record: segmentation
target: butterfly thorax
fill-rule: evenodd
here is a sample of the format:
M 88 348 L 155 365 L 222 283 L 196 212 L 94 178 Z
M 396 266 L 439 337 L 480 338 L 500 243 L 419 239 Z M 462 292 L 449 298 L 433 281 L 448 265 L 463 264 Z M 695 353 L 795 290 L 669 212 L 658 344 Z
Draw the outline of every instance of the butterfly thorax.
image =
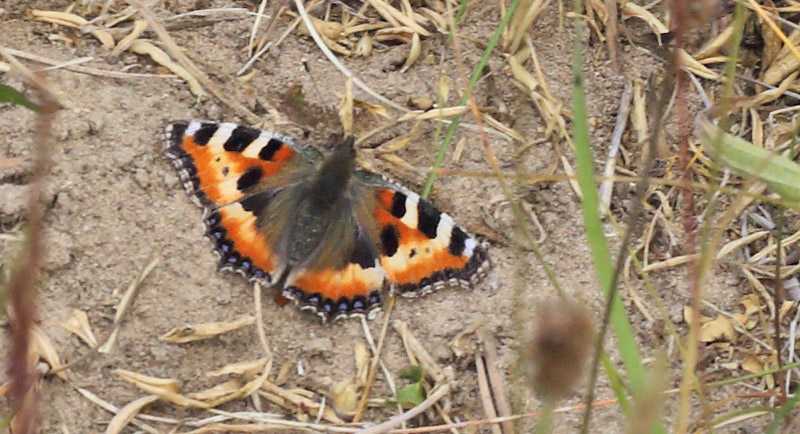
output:
M 318 170 L 304 188 L 306 197 L 299 203 L 292 233 L 292 241 L 288 248 L 288 258 L 290 264 L 298 264 L 307 260 L 313 253 L 326 235 L 329 225 L 336 220 L 332 216 L 341 212 L 347 198 L 345 194 L 353 177 L 355 165 L 355 155 L 352 138 L 340 145 L 323 162 Z

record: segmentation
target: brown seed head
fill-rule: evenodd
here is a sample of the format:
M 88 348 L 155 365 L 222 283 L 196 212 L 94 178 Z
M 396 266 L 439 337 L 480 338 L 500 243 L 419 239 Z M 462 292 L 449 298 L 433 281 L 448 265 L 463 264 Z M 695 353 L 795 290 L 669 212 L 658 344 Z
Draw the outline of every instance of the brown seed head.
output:
M 538 308 L 534 332 L 529 344 L 527 356 L 530 382 L 537 394 L 544 399 L 558 399 L 568 396 L 582 376 L 584 363 L 589 354 L 594 333 L 591 320 L 584 308 L 576 303 L 562 299 L 542 303 Z

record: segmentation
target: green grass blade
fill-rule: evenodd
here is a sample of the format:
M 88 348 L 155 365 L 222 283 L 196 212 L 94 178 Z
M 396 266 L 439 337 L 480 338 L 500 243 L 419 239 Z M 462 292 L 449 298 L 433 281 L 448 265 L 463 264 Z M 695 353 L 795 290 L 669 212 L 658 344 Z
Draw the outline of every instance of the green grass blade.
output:
M 583 24 L 579 15 L 575 19 L 575 30 L 572 65 L 573 136 L 575 147 L 578 181 L 582 194 L 582 208 L 585 227 L 599 284 L 610 304 L 609 322 L 616 336 L 618 347 L 633 392 L 643 391 L 645 384 L 645 369 L 634 336 L 632 329 L 621 301 L 613 289 L 614 279 L 614 267 L 604 234 L 601 218 L 599 214 L 599 203 L 591 150 L 583 73 L 582 42 Z M 583 10 L 583 0 L 574 0 L 574 10 L 579 12 Z M 663 426 L 655 427 L 654 432 L 664 432 Z M 588 424 L 590 414 L 588 408 L 584 421 Z M 618 396 L 624 392 L 620 390 L 614 390 Z M 588 426 L 584 425 L 583 430 L 589 430 Z
M 482 56 L 474 69 L 468 85 L 463 94 L 460 105 L 466 105 L 470 93 L 474 88 L 481 76 L 484 68 L 491 54 L 499 41 L 503 31 L 505 29 L 513 14 L 519 5 L 521 0 L 513 0 L 506 13 L 491 38 Z M 447 149 L 452 141 L 453 137 L 461 119 L 461 115 L 453 117 L 445 135 L 445 139 L 439 149 L 431 172 L 429 175 L 421 196 L 427 198 L 437 177 L 436 171 L 441 165 L 444 159 Z
M 743 177 L 754 177 L 764 182 L 784 199 L 788 201 L 800 202 L 800 166 L 787 157 L 773 153 L 763 148 L 757 146 L 739 137 L 726 133 L 709 121 L 698 122 L 698 136 L 705 149 L 709 150 L 712 157 L 719 164 L 732 170 Z
M 0 103 L 9 103 L 19 105 L 36 112 L 40 112 L 41 108 L 37 105 L 29 101 L 26 97 L 16 90 L 8 86 L 4 85 L 0 85 Z

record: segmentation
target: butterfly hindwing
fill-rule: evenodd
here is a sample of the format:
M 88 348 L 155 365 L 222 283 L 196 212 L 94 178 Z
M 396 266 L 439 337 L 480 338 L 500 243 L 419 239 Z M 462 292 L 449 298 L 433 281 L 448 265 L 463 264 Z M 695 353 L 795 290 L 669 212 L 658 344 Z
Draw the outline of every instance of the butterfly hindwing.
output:
M 345 199 L 338 210 L 334 211 L 335 217 L 331 219 L 323 237 L 323 241 L 305 263 L 299 264 L 289 274 L 285 282 L 284 296 L 296 300 L 302 310 L 312 310 L 325 320 L 364 314 L 370 316 L 381 307 L 381 293 L 385 280 L 385 276 L 372 240 L 368 231 L 357 223 L 349 199 Z
M 380 260 L 388 280 L 401 295 L 412 297 L 448 286 L 468 286 L 475 283 L 487 273 L 489 263 L 485 248 L 456 224 L 450 216 L 440 211 L 414 193 L 395 187 L 384 187 L 374 191 L 377 198 L 373 216 L 378 223 Z

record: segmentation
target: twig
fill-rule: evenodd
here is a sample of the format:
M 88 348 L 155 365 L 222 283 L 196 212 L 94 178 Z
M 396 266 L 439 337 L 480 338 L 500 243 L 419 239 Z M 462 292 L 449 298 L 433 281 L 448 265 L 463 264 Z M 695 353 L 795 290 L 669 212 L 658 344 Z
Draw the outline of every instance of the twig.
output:
M 255 281 L 254 288 L 254 296 L 255 312 L 257 332 L 266 358 L 272 359 L 272 355 L 270 347 L 265 334 L 263 323 L 263 315 L 261 299 L 261 288 L 259 283 Z
M 603 176 L 609 177 L 613 176 L 616 165 L 617 157 L 624 132 L 626 128 L 631 106 L 633 91 L 632 83 L 629 80 L 625 85 L 620 101 L 619 108 L 617 113 L 616 122 L 611 138 L 608 153 L 608 158 L 604 169 Z M 601 184 L 599 189 L 600 201 L 600 215 L 606 214 L 610 207 L 613 188 L 613 181 L 608 179 Z
M 610 61 L 611 59 L 612 70 L 616 73 L 620 72 L 618 41 L 619 37 L 617 24 L 618 13 L 617 2 L 614 0 L 605 0 L 604 4 L 606 11 L 606 20 L 605 24 L 606 28 L 606 40 Z
M 253 56 L 253 43 L 258 32 L 258 29 L 260 25 L 266 4 L 268 0 L 262 0 L 259 6 L 257 13 L 250 36 L 248 44 L 248 56 Z
M 381 331 L 376 351 L 375 350 L 374 358 L 371 364 L 366 383 L 357 407 L 356 412 L 352 420 L 354 423 L 359 421 L 366 406 L 370 390 L 373 384 L 378 364 L 381 360 L 380 353 L 384 343 L 394 303 L 396 298 L 396 294 L 392 294 L 387 302 L 385 318 Z

